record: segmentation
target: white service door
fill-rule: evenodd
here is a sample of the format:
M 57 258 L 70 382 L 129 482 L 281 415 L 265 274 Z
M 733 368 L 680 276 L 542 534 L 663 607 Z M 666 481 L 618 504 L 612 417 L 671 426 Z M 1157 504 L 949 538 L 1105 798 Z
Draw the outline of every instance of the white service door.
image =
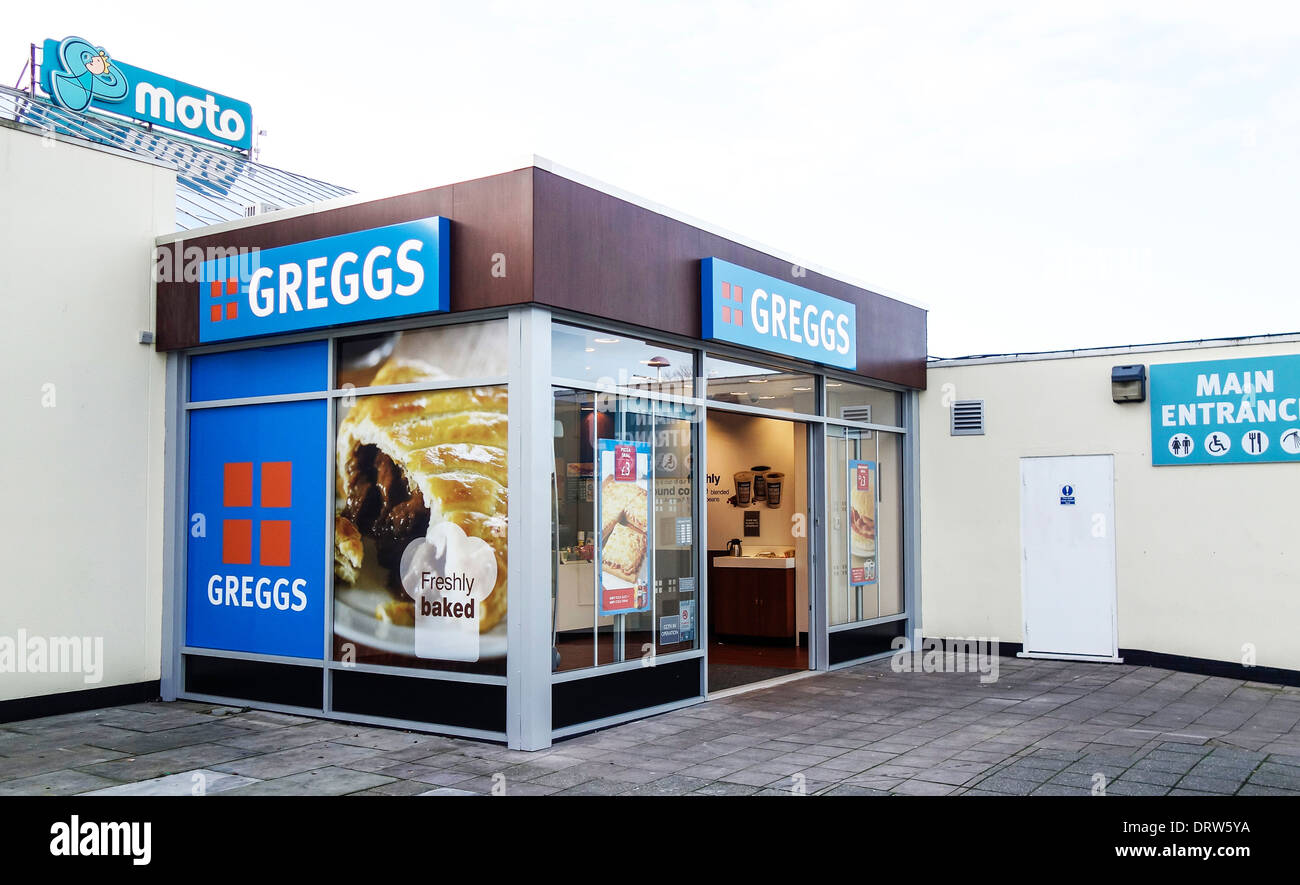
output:
M 1117 653 L 1115 629 L 1116 583 L 1114 531 L 1113 460 L 1112 455 L 1021 458 L 1021 505 L 1022 583 L 1026 653 L 1114 657 Z

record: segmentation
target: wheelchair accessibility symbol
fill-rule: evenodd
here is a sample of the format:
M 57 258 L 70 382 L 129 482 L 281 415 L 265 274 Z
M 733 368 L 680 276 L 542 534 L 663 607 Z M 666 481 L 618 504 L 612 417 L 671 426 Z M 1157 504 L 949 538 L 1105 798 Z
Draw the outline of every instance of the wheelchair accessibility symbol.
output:
M 1207 436 L 1204 443 L 1205 451 L 1210 455 L 1214 457 L 1221 457 L 1227 453 L 1231 448 L 1231 441 L 1227 434 L 1219 431 L 1214 431 Z

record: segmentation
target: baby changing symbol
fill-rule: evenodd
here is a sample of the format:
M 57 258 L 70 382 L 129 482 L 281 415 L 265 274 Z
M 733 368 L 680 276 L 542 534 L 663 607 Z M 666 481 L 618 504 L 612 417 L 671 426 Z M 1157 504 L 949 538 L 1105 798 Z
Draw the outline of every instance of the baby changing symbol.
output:
M 83 111 L 95 100 L 106 102 L 117 102 L 125 98 L 129 90 L 129 84 L 124 74 L 114 66 L 104 48 L 94 46 L 83 38 L 72 36 L 64 39 L 59 45 L 56 59 L 45 59 L 45 64 L 51 68 L 49 83 L 51 95 L 58 104 L 72 111 Z M 56 65 L 62 70 L 53 70 Z

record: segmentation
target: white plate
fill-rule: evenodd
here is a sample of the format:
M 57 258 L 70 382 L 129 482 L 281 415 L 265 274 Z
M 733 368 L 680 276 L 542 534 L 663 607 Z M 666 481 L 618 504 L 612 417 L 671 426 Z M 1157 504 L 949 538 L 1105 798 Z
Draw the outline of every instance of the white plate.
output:
M 414 657 L 415 627 L 389 623 L 374 617 L 376 606 L 393 600 L 393 595 L 386 590 L 386 571 L 377 564 L 377 556 L 372 540 L 363 538 L 365 554 L 356 585 L 349 585 L 340 579 L 335 579 L 334 633 L 342 639 L 363 644 L 381 651 Z M 508 621 L 504 617 L 493 629 L 480 635 L 480 660 L 505 657 L 507 649 Z
M 869 558 L 875 555 L 876 551 L 876 545 L 874 540 L 859 544 L 856 540 L 851 543 L 851 552 L 852 556 L 860 558 Z
M 645 575 L 644 565 L 638 576 L 639 580 L 636 582 L 629 582 L 617 576 L 602 570 L 601 575 L 601 582 L 603 587 L 610 589 L 630 589 L 646 583 L 644 579 Z

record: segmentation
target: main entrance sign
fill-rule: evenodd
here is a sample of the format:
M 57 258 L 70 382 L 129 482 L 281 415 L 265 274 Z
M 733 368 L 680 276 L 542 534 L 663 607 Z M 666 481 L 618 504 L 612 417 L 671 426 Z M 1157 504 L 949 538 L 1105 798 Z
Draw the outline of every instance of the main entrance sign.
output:
M 61 41 L 44 40 L 41 70 L 41 86 L 59 105 L 78 112 L 91 108 L 125 116 L 164 128 L 245 150 L 252 147 L 252 107 L 247 103 L 110 58 L 105 50 L 80 37 L 70 36 Z
M 807 361 L 849 369 L 857 369 L 856 338 L 856 307 L 851 303 L 713 257 L 702 260 L 702 337 L 707 340 L 720 340 Z
M 449 310 L 449 221 L 435 217 L 206 261 L 200 268 L 199 340 L 205 343 L 287 333 L 316 328 Z
M 1300 354 L 1268 357 L 1156 365 L 1150 367 L 1150 383 L 1152 462 L 1154 466 L 1201 464 L 1284 462 L 1300 462 Z

